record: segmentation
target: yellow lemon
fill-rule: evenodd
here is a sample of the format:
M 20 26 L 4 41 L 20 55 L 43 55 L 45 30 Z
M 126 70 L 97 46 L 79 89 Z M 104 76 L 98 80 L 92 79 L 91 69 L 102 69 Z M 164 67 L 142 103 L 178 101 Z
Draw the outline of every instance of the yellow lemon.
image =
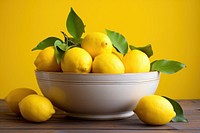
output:
M 11 110 L 12 111 L 18 115 L 20 115 L 20 112 L 18 104 L 23 98 L 31 94 L 37 94 L 34 90 L 27 88 L 18 88 L 13 90 L 6 96 L 5 100 Z
M 55 111 L 52 104 L 49 99 L 46 98 L 46 97 L 34 94 L 30 94 L 32 95 L 29 95 L 20 101 L 22 102 L 19 103 L 19 107 L 21 114 L 23 117 L 25 119 L 32 122 L 43 122 L 51 118 L 51 117 L 55 112 Z
M 145 72 L 149 72 L 150 70 L 150 61 L 147 55 L 143 52 L 139 50 L 133 50 L 129 52 L 123 57 L 122 61 L 124 65 L 125 69 L 125 73 L 132 73 Z
M 87 34 L 83 39 L 81 45 L 82 48 L 89 52 L 89 53 L 93 58 L 98 55 L 105 52 L 111 53 L 112 51 L 112 43 L 108 36 L 106 34 L 99 32 L 92 32 L 94 33 Z
M 119 74 L 124 73 L 124 66 L 122 62 L 118 56 L 112 53 L 103 53 L 95 57 L 92 65 L 92 72 L 95 73 L 104 73 L 115 74 Z
M 77 47 L 73 47 L 75 48 L 72 48 L 65 52 L 64 56 L 61 62 L 61 67 L 63 72 L 67 72 L 84 73 L 89 73 L 91 70 L 92 62 L 92 58 L 89 53 L 85 50 L 81 48 Z
M 172 118 L 176 116 L 176 112 L 175 114 L 173 107 L 170 102 L 166 99 L 160 96 L 156 95 L 150 95 L 146 96 L 143 96 L 145 97 L 141 98 L 136 107 L 134 111 L 136 113 L 140 120 L 147 124 L 154 125 L 162 125 L 166 124 L 171 121 Z
M 56 59 L 55 54 L 55 50 L 53 46 L 49 46 L 51 47 L 48 47 L 41 51 L 38 55 L 34 63 L 37 69 L 37 70 L 44 71 L 61 71 L 61 68 L 59 63 L 58 65 Z

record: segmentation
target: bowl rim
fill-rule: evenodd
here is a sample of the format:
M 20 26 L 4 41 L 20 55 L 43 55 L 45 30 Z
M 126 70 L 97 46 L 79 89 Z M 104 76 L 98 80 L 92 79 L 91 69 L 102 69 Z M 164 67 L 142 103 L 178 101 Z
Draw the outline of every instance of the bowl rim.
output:
M 37 80 L 50 81 L 62 82 L 79 83 L 101 83 L 99 82 L 107 83 L 112 83 L 116 82 L 125 83 L 133 83 L 144 82 L 148 82 L 161 79 L 160 78 L 160 72 L 158 71 L 147 72 L 141 73 L 131 73 L 115 74 L 111 74 L 93 73 L 88 73 L 88 74 L 63 72 L 53 72 L 39 71 L 35 71 L 35 73 Z
M 114 76 L 119 75 L 139 75 L 143 74 L 156 73 L 160 74 L 160 72 L 158 71 L 153 71 L 145 72 L 131 73 L 125 73 L 117 74 L 103 73 L 81 73 L 67 72 L 57 71 L 59 72 L 46 71 L 34 70 L 36 74 L 37 73 L 44 73 L 55 74 L 70 75 L 90 75 L 101 76 L 114 75 L 112 76 L 116 75 Z

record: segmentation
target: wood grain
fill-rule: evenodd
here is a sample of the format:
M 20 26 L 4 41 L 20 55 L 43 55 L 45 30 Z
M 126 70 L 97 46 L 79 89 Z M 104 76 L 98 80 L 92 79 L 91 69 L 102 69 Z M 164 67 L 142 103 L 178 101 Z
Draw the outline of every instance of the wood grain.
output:
M 17 133 L 22 133 L 27 132 L 31 133 L 35 132 L 40 133 L 40 132 L 45 133 L 43 132 L 54 133 L 60 132 L 77 133 L 129 133 L 136 132 L 159 133 L 170 133 L 177 132 L 175 133 L 183 132 L 187 132 L 196 133 L 200 132 L 200 100 L 180 100 L 178 101 L 183 108 L 185 116 L 188 118 L 189 122 L 185 123 L 179 122 L 181 123 L 172 123 L 172 122 L 162 126 L 150 126 L 145 124 L 140 121 L 136 115 L 133 116 L 127 119 L 118 120 L 104 121 L 100 121 L 84 120 L 72 118 L 67 116 L 66 113 L 58 109 L 56 113 L 52 118 L 46 122 L 40 123 L 32 123 L 25 120 L 20 116 L 17 116 L 9 110 L 4 100 L 0 100 L 0 133 L 10 133 L 8 132 Z

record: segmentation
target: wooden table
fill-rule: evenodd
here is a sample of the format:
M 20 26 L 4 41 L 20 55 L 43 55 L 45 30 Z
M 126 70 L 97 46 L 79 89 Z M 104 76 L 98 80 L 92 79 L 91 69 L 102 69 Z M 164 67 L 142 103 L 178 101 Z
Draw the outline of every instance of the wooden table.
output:
M 185 115 L 189 121 L 188 123 L 169 123 L 163 126 L 150 126 L 145 124 L 140 121 L 136 115 L 133 116 L 127 119 L 119 120 L 105 121 L 101 121 L 81 120 L 67 117 L 65 113 L 61 111 L 57 111 L 57 112 L 51 119 L 46 122 L 42 123 L 32 123 L 28 122 L 21 117 L 18 117 L 8 110 L 7 104 L 2 100 L 0 100 L 0 133 L 22 133 L 26 132 L 30 133 L 34 132 L 41 133 L 47 132 L 52 133 L 56 132 L 81 133 L 130 133 L 134 132 L 161 133 L 166 133 L 177 132 L 175 133 L 183 132 L 196 133 L 200 133 L 200 100 L 182 100 L 178 101 L 183 108 Z

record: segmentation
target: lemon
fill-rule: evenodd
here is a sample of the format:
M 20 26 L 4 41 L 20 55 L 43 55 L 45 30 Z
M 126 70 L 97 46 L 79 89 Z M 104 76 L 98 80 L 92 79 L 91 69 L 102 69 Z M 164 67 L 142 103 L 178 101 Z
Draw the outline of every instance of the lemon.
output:
M 37 93 L 33 90 L 28 88 L 18 88 L 13 90 L 6 96 L 5 100 L 11 110 L 12 111 L 18 115 L 20 115 L 20 112 L 18 104 L 23 98 L 31 94 L 35 94 Z
M 133 50 L 129 52 L 123 57 L 122 61 L 124 65 L 125 69 L 125 73 L 132 73 L 145 72 L 149 72 L 150 70 L 150 61 L 147 55 L 143 52 L 139 50 Z
M 118 56 L 112 53 L 103 53 L 95 57 L 92 65 L 92 72 L 95 73 L 104 73 L 115 74 L 119 74 L 124 73 L 124 66 L 122 62 Z
M 92 62 L 92 58 L 89 53 L 85 50 L 81 48 L 78 47 L 74 47 L 65 52 L 64 56 L 61 62 L 61 67 L 63 72 L 67 72 L 84 73 L 89 73 L 91 70 Z
M 92 57 L 93 58 L 98 55 L 105 52 L 111 53 L 112 51 L 112 43 L 108 36 L 106 34 L 99 32 L 92 32 L 94 33 L 87 34 L 83 39 L 81 45 L 82 48 L 89 52 Z
M 156 95 L 147 95 L 149 96 L 144 96 L 144 97 L 140 99 L 134 111 L 136 113 L 140 120 L 147 124 L 154 125 L 163 125 L 169 123 L 172 118 L 176 116 L 176 112 L 175 114 L 173 107 L 170 102 L 166 99 L 160 96 Z
M 29 95 L 20 101 L 22 102 L 19 103 L 19 107 L 21 114 L 23 117 L 25 119 L 32 122 L 42 122 L 46 121 L 51 118 L 51 117 L 55 112 L 54 108 L 52 104 L 49 99 L 46 98 L 46 97 L 35 94 L 30 94 L 32 95 Z
M 56 59 L 55 54 L 55 50 L 53 46 L 49 46 L 51 47 L 48 47 L 42 50 L 38 55 L 35 61 L 34 60 L 35 67 L 36 65 L 37 70 L 44 71 L 61 71 L 61 68 L 59 63 L 58 65 Z

